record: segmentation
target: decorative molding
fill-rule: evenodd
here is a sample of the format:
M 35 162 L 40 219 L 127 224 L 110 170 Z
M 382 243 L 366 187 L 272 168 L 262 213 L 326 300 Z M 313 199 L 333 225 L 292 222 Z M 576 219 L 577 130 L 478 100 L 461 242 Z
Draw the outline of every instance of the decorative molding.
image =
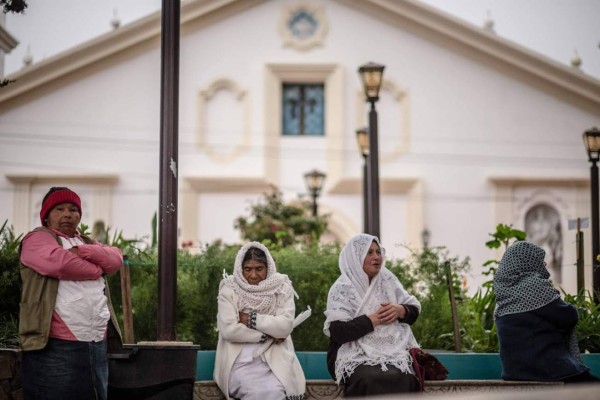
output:
M 391 151 L 381 152 L 381 140 L 380 145 L 379 159 L 382 164 L 388 163 L 393 161 L 403 154 L 405 154 L 409 151 L 410 143 L 410 117 L 409 98 L 408 93 L 392 80 L 384 79 L 382 83 L 381 91 L 389 93 L 394 101 L 398 104 L 398 114 L 401 120 L 400 131 L 392 134 L 397 134 L 399 142 Z M 356 111 L 357 129 L 368 126 L 368 110 L 366 103 L 364 91 L 360 89 L 357 93 Z
M 0 25 L 0 50 L 6 53 L 10 53 L 12 49 L 13 49 L 19 44 L 18 40 L 7 31 L 4 26 Z
M 230 79 L 222 78 L 214 81 L 204 89 L 199 91 L 198 100 L 198 118 L 197 141 L 200 148 L 204 149 L 210 158 L 217 163 L 228 163 L 232 161 L 245 151 L 250 146 L 250 110 L 248 97 L 246 91 L 241 89 L 237 83 Z M 207 128 L 205 123 L 207 111 L 207 105 L 211 100 L 219 91 L 224 91 L 231 92 L 234 97 L 240 104 L 243 116 L 241 123 L 241 128 L 242 134 L 241 141 L 234 146 L 228 153 L 222 153 L 209 144 L 207 138 Z
M 559 213 L 561 220 L 561 226 L 563 241 L 563 260 L 574 260 L 576 256 L 574 247 L 565 245 L 570 234 L 568 230 L 568 219 L 576 217 L 589 215 L 590 204 L 589 193 L 589 178 L 575 177 L 503 176 L 492 176 L 487 179 L 493 186 L 493 192 L 492 205 L 494 213 L 494 224 L 510 224 L 518 229 L 525 230 L 525 215 L 534 205 L 545 204 L 551 206 Z M 567 292 L 576 291 L 576 282 L 570 274 L 566 274 L 563 268 L 563 277 L 561 285 Z M 591 244 L 586 241 L 585 246 L 587 255 L 591 250 Z M 500 249 L 494 251 L 496 257 L 501 257 Z M 586 280 L 590 286 L 591 278 Z
M 409 193 L 420 180 L 417 178 L 380 178 L 380 194 L 385 195 L 400 195 Z M 328 194 L 360 195 L 362 192 L 362 179 L 358 178 L 342 178 L 335 185 L 328 190 Z
M 51 183 L 74 184 L 109 184 L 114 185 L 119 180 L 119 176 L 116 174 L 89 174 L 73 175 L 51 174 L 44 175 L 42 174 L 5 174 L 6 179 L 15 184 L 38 184 Z
M 402 28 L 441 45 L 515 77 L 526 83 L 596 114 L 600 114 L 600 80 L 538 54 L 516 44 L 414 0 L 335 0 L 344 6 L 350 6 L 390 24 Z M 158 46 L 160 42 L 160 11 L 149 16 L 126 25 L 74 48 L 34 64 L 7 77 L 19 81 L 4 88 L 0 93 L 0 113 L 17 105 L 42 95 L 56 88 L 85 77 L 92 72 Z M 195 0 L 183 2 L 181 8 L 181 36 L 263 3 L 267 0 Z
M 0 114 L 4 111 L 45 94 L 55 89 L 87 76 L 106 67 L 138 55 L 142 52 L 160 48 L 161 22 L 161 12 L 158 11 L 148 16 L 123 26 L 73 48 L 43 60 L 10 75 L 7 77 L 18 81 L 0 90 Z M 194 0 L 181 2 L 181 35 L 183 36 L 194 30 L 200 29 L 262 3 L 268 0 Z
M 97 220 L 102 220 L 109 224 L 111 223 L 112 188 L 118 181 L 118 175 L 108 174 L 74 175 L 62 175 L 56 174 L 54 175 L 24 174 L 5 175 L 7 180 L 14 184 L 13 205 L 13 216 L 12 223 L 16 233 L 23 233 L 28 231 L 32 225 L 31 214 L 32 208 L 35 202 L 32 198 L 32 186 L 37 185 L 59 186 L 66 185 L 80 185 L 89 187 L 91 191 L 91 196 L 82 197 L 82 201 L 87 204 L 89 203 L 93 204 L 93 210 L 89 215 L 90 225 Z
M 200 195 L 208 193 L 264 193 L 270 190 L 271 186 L 264 178 L 243 177 L 183 177 L 181 184 L 180 207 L 179 219 L 181 228 L 181 237 L 186 238 L 198 238 L 198 216 L 200 211 L 198 207 L 198 202 Z
M 182 179 L 189 187 L 189 189 L 199 193 L 239 193 L 243 192 L 258 193 L 262 193 L 270 189 L 271 187 L 267 181 L 261 178 L 257 178 L 247 177 L 249 178 L 239 177 L 234 178 L 226 177 L 186 177 Z
M 339 161 L 339 149 L 343 148 L 343 115 L 344 85 L 342 67 L 337 64 L 267 64 L 265 71 L 265 102 L 264 106 L 265 130 L 264 152 L 265 156 L 265 175 L 269 182 L 279 184 L 281 127 L 282 114 L 281 99 L 282 86 L 283 82 L 318 83 L 325 83 L 325 126 L 326 156 L 327 168 L 325 172 L 327 176 L 327 187 L 335 183 L 342 175 L 343 162 Z
M 417 178 L 380 178 L 380 194 L 391 196 L 406 196 L 407 205 L 405 217 L 402 224 L 408 242 L 416 245 L 421 242 L 421 233 L 425 227 L 424 218 L 425 213 L 423 201 L 423 184 L 421 179 Z M 359 195 L 362 199 L 362 179 L 356 178 L 343 178 L 336 182 L 336 184 L 329 189 L 328 194 L 333 195 Z
M 361 12 L 369 14 L 391 25 L 399 27 L 440 45 L 452 51 L 458 52 L 468 57 L 516 78 L 522 82 L 542 90 L 554 96 L 583 108 L 597 115 L 600 115 L 600 80 L 534 52 L 517 44 L 420 2 L 412 0 L 335 0 L 343 5 L 353 7 Z
M 305 51 L 318 46 L 322 46 L 328 30 L 328 22 L 324 10 L 322 6 L 303 2 L 298 4 L 288 5 L 284 7 L 279 24 L 279 32 L 282 37 L 283 45 L 287 47 L 292 47 L 298 50 Z
M 497 186 L 542 186 L 547 187 L 551 186 L 570 187 L 589 187 L 589 177 L 534 177 L 512 176 L 492 176 L 487 178 L 489 182 Z

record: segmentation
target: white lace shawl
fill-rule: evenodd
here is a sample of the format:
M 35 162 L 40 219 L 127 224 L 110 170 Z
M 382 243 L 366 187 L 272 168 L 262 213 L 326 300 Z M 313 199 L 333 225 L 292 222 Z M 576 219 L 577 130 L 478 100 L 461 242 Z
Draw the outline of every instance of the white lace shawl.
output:
M 329 327 L 332 321 L 348 321 L 362 315 L 368 315 L 380 308 L 382 303 L 391 303 L 413 305 L 420 309 L 420 304 L 414 296 L 408 294 L 399 281 L 387 268 L 383 267 L 370 283 L 366 274 L 363 270 L 363 263 L 371 243 L 375 241 L 384 252 L 377 237 L 365 234 L 360 234 L 351 239 L 341 251 L 339 261 L 341 275 L 331 287 L 328 296 L 324 333 L 329 336 Z M 343 378 L 351 376 L 358 364 L 381 365 L 382 371 L 387 371 L 387 365 L 392 365 L 404 372 L 412 373 L 412 363 L 409 350 L 419 346 L 408 324 L 397 322 L 388 325 L 380 324 L 370 333 L 355 341 L 345 343 L 339 348 L 335 365 L 335 373 L 339 384 Z
M 224 272 L 224 278 L 221 282 L 221 286 L 226 285 L 231 287 L 238 297 L 238 311 L 247 312 L 253 310 L 260 314 L 265 314 L 274 315 L 279 305 L 284 303 L 291 295 L 295 294 L 292 284 L 288 276 L 277 272 L 275 263 L 268 249 L 262 244 L 258 242 L 249 242 L 242 247 L 238 252 L 234 265 L 233 275 L 228 275 Z M 253 247 L 259 248 L 267 255 L 267 277 L 257 285 L 252 285 L 247 282 L 243 275 L 242 266 L 242 262 L 247 251 Z

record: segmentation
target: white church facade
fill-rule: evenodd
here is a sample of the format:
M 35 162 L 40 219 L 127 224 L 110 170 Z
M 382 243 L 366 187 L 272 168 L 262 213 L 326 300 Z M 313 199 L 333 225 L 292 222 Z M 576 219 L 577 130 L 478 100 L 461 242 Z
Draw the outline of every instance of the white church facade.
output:
M 363 229 L 362 158 L 357 149 L 355 130 L 367 125 L 367 106 L 357 69 L 370 60 L 385 65 L 384 80 L 378 104 L 381 205 L 381 237 L 391 256 L 407 255 L 405 246 L 420 247 L 424 230 L 430 233 L 430 245 L 447 247 L 451 255 L 471 258 L 473 284 L 478 284 L 482 262 L 499 255 L 484 246 L 497 224 L 510 224 L 529 233 L 529 238 L 545 248 L 553 277 L 567 292 L 576 290 L 575 233 L 567 228 L 569 220 L 590 215 L 589 165 L 581 136 L 584 131 L 600 124 L 600 81 L 508 41 L 487 30 L 465 23 L 413 0 L 191 0 L 182 2 L 180 48 L 178 205 L 179 243 L 192 241 L 197 248 L 218 239 L 231 244 L 241 240 L 232 223 L 275 184 L 289 201 L 307 192 L 302 174 L 315 168 L 327 174 L 318 210 L 331 215 L 328 237 L 343 242 Z M 131 237 L 149 236 L 152 216 L 158 209 L 160 92 L 160 12 L 24 68 L 9 78 L 17 81 L 0 90 L 0 222 L 7 219 L 19 234 L 38 225 L 41 199 L 50 186 L 68 186 L 82 194 L 84 222 L 90 225 L 99 220 Z M 590 229 L 586 229 L 586 284 L 591 287 Z

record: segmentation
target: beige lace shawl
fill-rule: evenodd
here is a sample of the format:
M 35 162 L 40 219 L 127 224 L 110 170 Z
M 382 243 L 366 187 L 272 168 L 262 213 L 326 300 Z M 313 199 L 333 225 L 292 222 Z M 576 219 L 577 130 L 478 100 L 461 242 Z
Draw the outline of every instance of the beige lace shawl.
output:
M 238 252 L 234 265 L 233 275 L 227 275 L 224 271 L 224 278 L 220 285 L 227 285 L 231 287 L 238 297 L 238 307 L 239 311 L 247 312 L 253 310 L 260 314 L 264 314 L 275 315 L 278 305 L 285 302 L 291 295 L 295 294 L 292 284 L 287 275 L 281 274 L 277 272 L 275 263 L 268 249 L 262 244 L 258 242 L 249 242 L 242 247 Z M 242 262 L 247 251 L 253 247 L 259 248 L 267 255 L 267 266 L 268 270 L 266 279 L 262 281 L 257 285 L 252 285 L 247 282 L 243 275 L 242 268 Z

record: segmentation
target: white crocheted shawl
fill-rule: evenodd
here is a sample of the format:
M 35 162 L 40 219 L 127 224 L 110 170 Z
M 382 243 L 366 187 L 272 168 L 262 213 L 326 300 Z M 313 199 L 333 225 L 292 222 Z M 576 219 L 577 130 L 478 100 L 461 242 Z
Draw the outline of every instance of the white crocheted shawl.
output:
M 287 275 L 281 274 L 277 272 L 275 263 L 268 249 L 262 244 L 258 242 L 249 242 L 242 247 L 238 252 L 234 265 L 233 275 L 228 275 L 224 273 L 224 278 L 221 282 L 221 286 L 226 285 L 232 288 L 238 297 L 238 310 L 242 312 L 247 312 L 253 310 L 260 314 L 265 314 L 274 315 L 279 305 L 284 303 L 295 293 L 292 284 Z M 252 285 L 247 282 L 243 275 L 242 266 L 242 262 L 247 251 L 252 247 L 256 247 L 264 252 L 267 258 L 267 277 L 257 285 Z
M 363 262 L 373 241 L 378 244 L 384 255 L 384 250 L 377 237 L 366 234 L 359 234 L 351 239 L 340 252 L 339 263 L 341 275 L 331 287 L 328 296 L 324 333 L 329 336 L 329 327 L 332 321 L 349 321 L 359 316 L 373 314 L 384 303 L 415 305 L 420 311 L 420 304 L 414 296 L 408 294 L 395 275 L 383 266 L 380 271 L 370 282 L 363 268 Z M 392 365 L 404 372 L 412 373 L 412 363 L 409 350 L 419 346 L 409 325 L 397 321 L 388 325 L 381 324 L 375 327 L 374 331 L 355 341 L 345 343 L 339 348 L 335 365 L 335 372 L 338 384 L 345 378 L 350 376 L 358 365 L 381 365 L 382 371 L 386 371 L 388 365 Z

